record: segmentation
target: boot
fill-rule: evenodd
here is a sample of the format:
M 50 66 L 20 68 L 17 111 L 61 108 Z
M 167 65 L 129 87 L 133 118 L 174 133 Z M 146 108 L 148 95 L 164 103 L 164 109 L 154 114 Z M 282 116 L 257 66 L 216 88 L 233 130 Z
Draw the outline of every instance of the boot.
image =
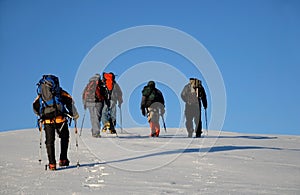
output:
M 156 130 L 155 135 L 157 137 L 159 137 L 160 130 Z
M 49 164 L 49 170 L 55 171 L 56 169 L 56 163 L 54 164 Z
M 47 152 L 49 164 L 56 164 L 55 155 L 55 149 L 54 145 L 50 144 L 48 145 L 46 145 Z
M 188 132 L 188 137 L 191 138 L 192 138 L 193 134 L 193 131 L 195 130 L 190 130 L 186 131 Z
M 67 159 L 65 160 L 59 160 L 59 166 L 69 166 L 70 161 Z
M 201 131 L 197 131 L 196 134 L 196 138 L 201 138 L 202 131 L 200 130 Z

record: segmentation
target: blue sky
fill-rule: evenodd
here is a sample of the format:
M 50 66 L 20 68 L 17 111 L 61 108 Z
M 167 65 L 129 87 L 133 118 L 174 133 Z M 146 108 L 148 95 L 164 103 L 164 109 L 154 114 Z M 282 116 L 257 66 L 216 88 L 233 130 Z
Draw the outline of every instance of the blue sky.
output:
M 214 59 L 222 75 L 226 90 L 226 115 L 223 127 L 223 131 L 232 131 L 252 133 L 281 134 L 300 134 L 300 106 L 299 102 L 300 96 L 299 87 L 300 59 L 299 55 L 300 45 L 300 3 L 296 0 L 262 0 L 192 1 L 173 1 L 169 0 L 161 1 L 99 1 L 95 0 L 83 1 L 76 0 L 72 1 L 2 0 L 0 4 L 0 65 L 1 75 L 0 80 L 2 93 L 0 102 L 2 110 L 0 130 L 8 130 L 30 128 L 35 127 L 36 118 L 32 111 L 32 103 L 36 95 L 36 83 L 43 74 L 52 73 L 60 77 L 62 87 L 71 93 L 78 69 L 86 56 L 99 42 L 112 34 L 128 28 L 144 25 L 160 25 L 177 29 L 190 35 L 202 44 L 208 51 Z M 109 64 L 108 69 L 121 75 L 133 65 L 147 61 L 160 61 L 172 64 L 190 64 L 187 60 L 175 53 L 158 48 L 141 48 L 129 51 L 119 56 Z M 179 100 L 173 100 L 176 95 L 166 86 L 159 84 L 166 94 L 168 114 L 166 121 L 169 126 L 176 126 L 177 109 Z M 146 126 L 145 120 L 140 114 L 138 109 L 140 99 L 139 94 L 144 82 L 128 97 L 130 104 L 130 112 L 135 121 Z M 199 76 L 191 66 L 176 66 L 184 75 Z M 83 116 L 82 105 L 80 99 L 76 99 L 76 104 Z

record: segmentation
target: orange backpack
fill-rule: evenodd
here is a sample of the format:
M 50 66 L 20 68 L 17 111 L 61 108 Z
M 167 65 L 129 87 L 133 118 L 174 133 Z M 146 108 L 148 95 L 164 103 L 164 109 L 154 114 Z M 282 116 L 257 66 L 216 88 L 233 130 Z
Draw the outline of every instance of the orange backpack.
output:
M 103 79 L 106 86 L 110 94 L 111 94 L 113 89 L 114 85 L 115 76 L 114 73 L 110 72 L 108 73 L 104 72 L 103 75 Z

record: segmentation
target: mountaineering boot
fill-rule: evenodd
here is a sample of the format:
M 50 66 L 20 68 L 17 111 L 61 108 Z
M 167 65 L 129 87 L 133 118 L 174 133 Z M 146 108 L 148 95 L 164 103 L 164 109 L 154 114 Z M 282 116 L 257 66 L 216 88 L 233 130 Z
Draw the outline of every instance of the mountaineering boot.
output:
M 104 125 L 104 126 L 102 130 L 102 132 L 105 132 L 110 129 L 110 122 L 106 122 Z
M 56 169 L 56 163 L 54 164 L 49 164 L 49 170 L 55 171 Z
M 188 137 L 191 138 L 192 138 L 193 134 L 193 130 L 194 132 L 193 128 L 192 130 L 188 129 L 187 133 L 188 131 Z
M 101 136 L 99 132 L 98 134 L 91 135 L 93 136 L 91 137 L 97 138 L 101 138 Z
M 157 137 L 159 137 L 160 130 L 156 130 L 155 135 Z
M 114 128 L 110 130 L 111 135 L 112 134 L 116 134 L 116 130 Z
M 65 160 L 59 160 L 59 166 L 69 166 L 70 161 L 67 159 Z
M 201 138 L 202 131 L 197 131 L 196 134 L 196 138 Z

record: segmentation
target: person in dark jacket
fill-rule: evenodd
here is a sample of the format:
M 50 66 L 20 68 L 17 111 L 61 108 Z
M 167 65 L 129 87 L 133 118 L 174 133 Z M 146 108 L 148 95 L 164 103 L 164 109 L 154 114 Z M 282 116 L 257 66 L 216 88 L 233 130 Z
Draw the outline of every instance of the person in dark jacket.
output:
M 57 132 L 61 141 L 60 143 L 61 149 L 60 153 L 59 166 L 69 166 L 69 160 L 67 155 L 69 142 L 69 136 L 68 121 L 65 113 L 58 113 L 54 118 L 50 118 L 44 117 L 40 122 L 44 127 L 45 134 L 46 140 L 45 142 L 48 156 L 49 166 L 49 170 L 56 170 L 55 147 L 55 133 Z M 68 115 L 72 117 L 73 119 L 78 120 L 79 116 L 73 100 L 69 93 L 62 89 L 60 89 L 60 93 L 61 101 L 66 109 Z M 41 107 L 39 100 L 40 96 L 39 94 L 35 100 L 34 99 L 33 106 L 33 110 L 35 114 L 39 116 L 40 107 Z M 41 127 L 40 130 L 41 132 Z
M 165 103 L 163 95 L 161 91 L 155 87 L 155 82 L 153 81 L 149 81 L 147 85 L 143 88 L 142 93 L 141 107 L 142 115 L 145 116 L 147 112 L 148 121 L 150 125 L 150 129 L 151 131 L 150 136 L 153 137 L 158 137 L 160 133 L 159 117 L 160 115 L 164 115 L 165 111 Z
M 185 103 L 185 111 L 186 123 L 185 123 L 188 134 L 188 138 L 193 136 L 194 128 L 194 123 L 195 125 L 196 137 L 201 137 L 202 131 L 201 110 L 201 101 L 205 110 L 206 108 L 207 110 L 207 104 L 206 93 L 201 83 L 201 81 L 195 78 L 190 78 L 190 82 L 184 87 L 181 93 L 181 97 L 182 99 Z
M 103 127 L 102 131 L 105 132 L 110 129 L 110 133 L 114 134 L 116 131 L 115 126 L 116 128 L 117 112 L 117 105 L 121 110 L 121 106 L 123 102 L 123 94 L 120 86 L 115 80 L 115 76 L 113 73 L 109 73 L 113 75 L 112 84 L 113 85 L 111 93 L 108 102 L 109 100 L 109 105 L 105 104 L 102 112 L 102 116 L 101 120 L 102 120 Z

